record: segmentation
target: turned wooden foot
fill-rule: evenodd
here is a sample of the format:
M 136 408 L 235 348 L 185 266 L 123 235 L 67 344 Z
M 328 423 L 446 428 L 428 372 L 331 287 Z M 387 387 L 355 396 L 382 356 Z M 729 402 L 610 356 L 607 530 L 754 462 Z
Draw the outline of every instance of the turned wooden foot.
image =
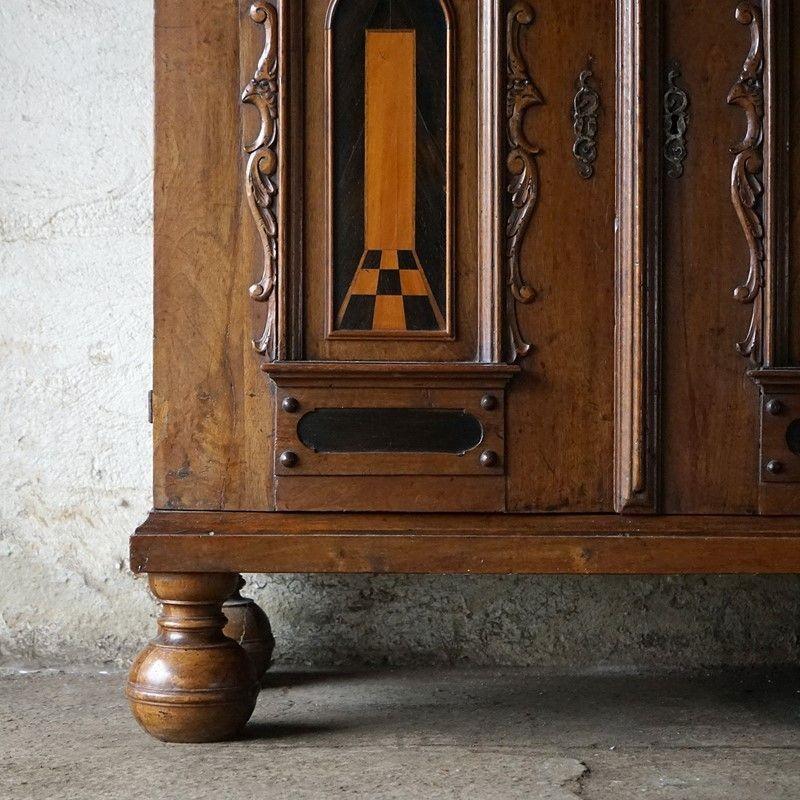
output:
M 275 642 L 267 615 L 253 600 L 242 596 L 240 592 L 245 585 L 244 579 L 239 576 L 238 588 L 224 604 L 222 610 L 227 619 L 223 632 L 228 637 L 239 643 L 249 656 L 259 681 L 270 666 Z
M 235 591 L 239 577 L 236 573 L 150 574 L 150 589 L 163 606 L 158 621 L 159 633 L 136 659 L 130 671 L 126 692 L 133 714 L 141 726 L 154 737 L 169 742 L 214 742 L 232 738 L 238 734 L 252 714 L 258 693 L 258 682 L 251 661 L 241 646 L 222 633 L 226 620 L 221 610 L 223 602 Z

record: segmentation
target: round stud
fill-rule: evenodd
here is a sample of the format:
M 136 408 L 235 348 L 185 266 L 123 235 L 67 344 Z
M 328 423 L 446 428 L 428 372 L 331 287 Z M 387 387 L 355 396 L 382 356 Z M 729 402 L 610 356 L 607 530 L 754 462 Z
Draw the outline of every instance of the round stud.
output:
M 782 413 L 784 407 L 782 402 L 774 397 L 768 401 L 765 406 L 766 410 L 770 415 L 776 416 Z
M 493 395 L 489 394 L 485 394 L 481 399 L 480 404 L 483 409 L 489 411 L 497 409 L 498 403 L 497 398 Z
M 498 464 L 499 458 L 497 453 L 492 450 L 486 450 L 481 453 L 479 461 L 481 466 L 489 468 L 490 467 L 494 467 Z
M 292 468 L 297 465 L 299 460 L 297 454 L 292 451 L 284 451 L 279 457 L 279 461 L 282 466 L 286 468 Z
M 775 459 L 769 461 L 766 465 L 766 469 L 770 474 L 775 475 L 779 474 L 783 471 L 784 467 L 783 463 Z
M 296 398 L 291 396 L 286 396 L 283 400 L 281 405 L 283 410 L 288 413 L 294 413 L 298 411 L 300 406 L 299 402 Z

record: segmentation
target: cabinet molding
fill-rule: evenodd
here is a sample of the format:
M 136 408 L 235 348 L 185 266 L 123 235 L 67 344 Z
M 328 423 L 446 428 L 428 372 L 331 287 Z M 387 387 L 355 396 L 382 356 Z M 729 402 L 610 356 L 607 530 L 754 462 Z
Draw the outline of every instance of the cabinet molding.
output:
M 422 564 L 426 573 L 509 574 L 636 574 L 797 573 L 800 569 L 800 531 L 796 517 L 757 518 L 750 515 L 683 515 L 644 517 L 640 516 L 547 514 L 538 515 L 414 513 L 390 514 L 158 512 L 154 510 L 132 539 L 130 564 L 134 572 L 204 570 L 282 573 L 311 572 L 418 573 Z
M 736 6 L 735 17 L 740 24 L 750 26 L 751 46 L 738 77 L 727 97 L 727 103 L 741 108 L 746 113 L 746 130 L 742 139 L 730 149 L 734 156 L 731 175 L 731 199 L 747 243 L 749 260 L 746 279 L 734 289 L 734 297 L 738 302 L 752 306 L 750 326 L 744 339 L 736 344 L 737 352 L 758 362 L 761 358 L 762 343 L 764 268 L 764 222 L 762 208 L 763 183 L 764 95 L 764 57 L 762 8 L 749 0 Z
M 478 182 L 485 199 L 479 206 L 478 229 L 478 247 L 480 268 L 479 316 L 479 359 L 483 362 L 499 362 L 504 356 L 505 237 L 503 232 L 505 195 L 502 184 L 506 169 L 501 157 L 505 139 L 505 70 L 499 62 L 498 56 L 502 51 L 504 21 L 500 12 L 500 0 L 482 0 L 479 9 L 479 41 L 478 162 Z
M 617 0 L 617 183 L 615 383 L 615 442 L 614 451 L 615 511 L 652 514 L 657 508 L 657 450 L 659 420 L 657 382 L 660 367 L 658 342 L 659 338 L 660 242 L 657 231 L 660 218 L 660 160 L 658 137 L 647 137 L 647 130 L 658 116 L 660 61 L 658 9 L 649 7 L 647 0 Z

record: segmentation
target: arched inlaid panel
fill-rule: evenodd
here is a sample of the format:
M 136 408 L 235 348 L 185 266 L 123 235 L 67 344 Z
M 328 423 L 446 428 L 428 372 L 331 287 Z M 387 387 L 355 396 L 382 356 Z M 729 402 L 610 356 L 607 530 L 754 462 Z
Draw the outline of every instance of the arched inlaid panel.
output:
M 405 337 L 450 336 L 451 327 L 451 229 L 452 187 L 451 140 L 452 96 L 452 14 L 443 0 L 334 0 L 327 13 L 327 108 L 329 336 L 339 337 Z

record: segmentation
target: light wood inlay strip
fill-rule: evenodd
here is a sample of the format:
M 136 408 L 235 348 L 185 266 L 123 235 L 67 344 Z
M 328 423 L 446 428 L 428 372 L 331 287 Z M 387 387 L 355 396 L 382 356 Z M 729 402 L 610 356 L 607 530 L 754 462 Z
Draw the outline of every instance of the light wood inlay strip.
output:
M 367 30 L 365 65 L 366 90 L 365 205 L 365 250 L 413 250 L 415 246 L 416 127 L 416 60 L 414 31 L 397 31 Z

